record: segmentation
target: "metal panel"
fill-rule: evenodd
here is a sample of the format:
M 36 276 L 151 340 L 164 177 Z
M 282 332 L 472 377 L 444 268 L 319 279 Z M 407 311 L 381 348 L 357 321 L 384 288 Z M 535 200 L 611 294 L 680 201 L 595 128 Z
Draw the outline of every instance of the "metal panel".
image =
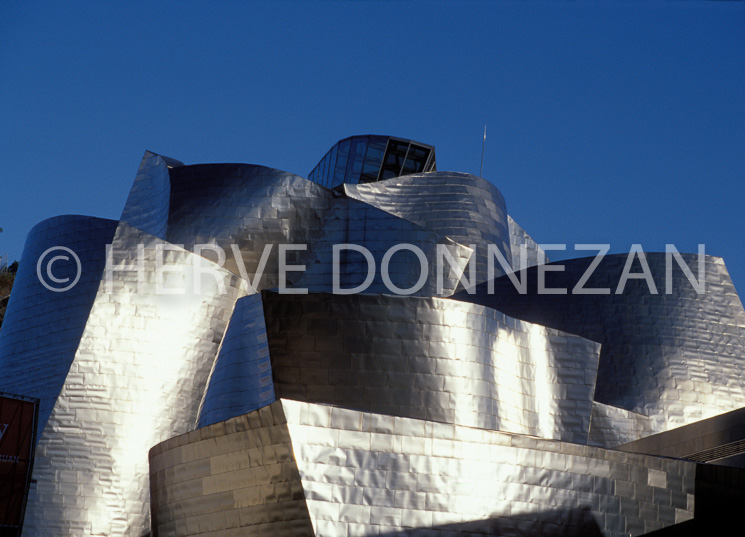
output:
M 531 266 L 547 263 L 548 259 L 542 248 L 533 239 L 512 217 L 508 215 L 508 221 L 513 270 L 518 271 Z M 525 262 L 523 264 L 523 254 L 525 258 Z M 523 249 L 525 253 L 522 254 Z
M 373 277 L 368 286 L 359 292 L 387 294 L 398 293 L 419 296 L 450 296 L 458 289 L 463 273 L 473 254 L 472 250 L 430 230 L 357 200 L 344 198 L 336 198 L 329 209 L 324 213 L 320 233 L 308 247 L 310 251 L 306 263 L 306 269 L 294 277 L 292 286 L 306 288 L 311 292 L 333 292 L 333 245 L 351 244 L 361 246 L 369 252 L 372 259 Z M 363 284 L 368 273 L 368 263 L 361 253 L 342 249 L 337 267 L 341 289 L 353 289 Z M 426 260 L 425 265 L 412 250 L 402 250 L 390 257 L 387 268 L 390 285 L 384 279 L 383 261 L 388 251 L 403 244 L 419 250 Z M 448 251 L 454 262 L 454 268 L 445 260 L 438 266 L 439 248 Z M 441 289 L 438 285 L 438 270 L 441 274 Z M 424 277 L 421 286 L 416 286 L 423 273 Z
M 238 299 L 232 315 L 206 388 L 204 398 L 200 406 L 197 424 L 197 428 L 208 425 L 255 410 L 273 402 L 275 398 L 261 295 L 255 294 Z
M 265 535 L 498 534 L 574 534 L 636 535 L 691 518 L 694 484 L 689 463 L 564 443 L 614 445 L 745 405 L 745 313 L 720 258 L 706 258 L 706 295 L 696 295 L 680 271 L 674 269 L 673 294 L 650 295 L 642 280 L 631 280 L 622 295 L 537 295 L 537 268 L 527 269 L 530 293 L 520 296 L 506 277 L 496 279 L 496 295 L 459 293 L 457 301 L 433 297 L 454 294 L 468 260 L 475 262 L 478 282 L 487 280 L 488 246 L 494 244 L 514 269 L 540 262 L 541 248 L 507 215 L 503 196 L 487 180 L 461 173 L 423 173 L 332 191 L 293 174 L 259 166 L 232 164 L 188 166 L 147 151 L 119 223 L 83 217 L 62 217 L 43 222 L 31 232 L 0 337 L 0 389 L 41 398 L 40 436 L 26 527 L 26 535 L 141 535 L 148 532 L 146 450 L 166 438 L 211 424 L 153 449 L 151 480 L 155 531 L 162 535 L 225 535 L 244 527 Z M 401 242 L 420 248 L 429 262 L 419 296 L 392 296 L 379 271 L 384 253 Z M 362 245 L 371 252 L 377 271 L 365 295 L 332 295 L 333 244 Z M 49 246 L 65 245 L 81 257 L 81 281 L 66 293 L 47 291 L 39 280 L 35 263 Z M 288 264 L 306 264 L 305 271 L 290 272 L 288 286 L 306 287 L 314 294 L 289 296 L 268 292 L 247 297 L 265 246 L 274 245 L 258 289 L 278 287 L 278 244 L 306 245 L 288 257 Z M 166 248 L 166 264 L 182 269 L 165 286 L 204 282 L 200 292 L 164 295 L 157 279 L 156 247 Z M 410 252 L 400 252 L 389 265 L 392 284 L 406 289 L 419 279 L 419 260 Z M 112 290 L 101 282 L 105 245 L 113 241 L 116 267 L 135 264 L 143 244 L 143 274 L 115 270 Z M 618 283 L 626 257 L 607 256 L 586 287 L 612 287 Z M 572 287 L 592 260 L 563 261 L 564 271 L 547 273 L 547 287 Z M 361 284 L 368 268 L 360 255 L 348 252 L 341 256 L 341 287 Z M 191 252 L 199 244 L 217 244 L 228 254 L 224 270 Z M 403 173 L 412 143 L 391 149 L 385 173 Z M 443 245 L 456 260 L 437 289 L 435 256 Z M 664 256 L 647 255 L 659 289 L 665 272 Z M 344 169 L 346 175 L 366 174 L 360 160 Z M 75 267 L 58 265 L 56 277 L 74 277 Z M 513 255 L 524 244 L 529 254 L 525 263 Z M 271 403 L 275 396 L 309 401 Z M 196 273 L 206 266 L 214 271 L 203 279 Z
M 171 190 L 170 185 L 169 166 L 184 165 L 178 161 L 146 151 L 141 163 L 120 219 L 123 222 L 161 239 L 165 239 L 167 228 Z
M 615 447 L 623 451 L 638 452 L 670 457 L 683 458 L 694 461 L 745 468 L 743 464 L 745 449 L 745 407 L 736 410 L 668 431 Z
M 157 535 L 223 535 L 225 530 L 278 535 L 300 535 L 500 535 L 604 535 L 609 537 L 634 536 L 693 518 L 696 463 L 580 446 L 562 442 L 286 400 L 282 400 L 254 412 L 164 442 L 151 450 L 150 465 L 154 528 Z
M 73 361 L 38 444 L 33 476 L 37 483 L 30 493 L 24 535 L 141 535 L 149 530 L 147 451 L 153 444 L 191 429 L 219 343 L 236 300 L 246 292 L 245 281 L 188 252 L 178 249 L 168 251 L 167 265 L 183 273 L 184 295 L 159 294 L 155 276 L 155 247 L 163 241 L 121 223 L 113 240 L 114 266 L 137 264 L 138 245 L 145 245 L 142 288 L 138 289 L 138 279 L 132 272 L 114 271 L 111 289 L 100 285 Z M 193 292 L 191 285 L 199 270 L 214 270 L 204 278 L 201 292 Z
M 434 172 L 430 173 L 409 175 L 378 182 L 358 185 L 344 184 L 344 190 L 348 196 L 365 202 L 447 237 L 460 244 L 467 246 L 476 245 L 476 273 L 478 282 L 486 281 L 488 273 L 488 245 L 495 245 L 509 263 L 511 263 L 510 232 L 504 198 L 497 188 L 486 180 L 469 174 L 452 172 Z M 504 274 L 499 263 L 495 262 L 495 275 Z
M 264 309 L 276 396 L 331 404 L 383 413 L 527 434 L 582 443 L 587 442 L 599 348 L 597 344 L 581 338 L 514 319 L 489 308 L 444 299 L 390 296 L 309 294 L 301 297 L 264 292 Z
M 611 448 L 616 447 L 636 439 L 646 437 L 653 434 L 652 423 L 648 416 L 605 404 L 594 402 L 592 410 L 591 425 L 588 441 L 589 445 Z
M 262 535 L 284 537 L 316 536 L 311 522 L 303 488 L 293 454 L 291 440 L 281 404 L 276 403 L 271 406 L 185 434 L 157 445 L 150 450 L 150 493 L 152 504 L 153 534 L 162 537 L 170 536 L 223 535 L 230 531 L 237 535 Z
M 37 438 L 41 435 L 77 350 L 90 310 L 98 289 L 106 257 L 105 245 L 111 242 L 117 225 L 116 221 L 80 216 L 58 216 L 37 224 L 28 235 L 0 335 L 0 391 L 20 394 L 40 399 L 39 420 L 37 430 Z M 71 249 L 80 259 L 79 282 L 66 292 L 55 292 L 45 287 L 37 273 L 38 260 L 49 248 L 62 246 Z M 69 279 L 71 283 L 79 272 L 74 260 L 65 261 L 61 260 L 51 266 L 53 276 L 60 280 Z M 48 252 L 42 261 L 41 275 L 46 277 L 46 264 L 56 255 L 70 256 L 68 252 L 56 250 Z
M 169 242 L 183 246 L 186 250 L 194 251 L 194 245 L 215 243 L 226 252 L 225 268 L 238 275 L 245 269 L 246 277 L 253 281 L 266 244 L 274 244 L 264 271 L 264 276 L 257 289 L 278 287 L 278 244 L 311 244 L 320 232 L 324 216 L 330 209 L 335 196 L 333 192 L 296 175 L 262 166 L 239 164 L 202 164 L 171 169 L 171 199 L 167 237 Z M 311 248 L 303 252 L 290 252 L 288 257 L 289 264 L 306 264 Z M 237 260 L 232 250 L 232 244 L 239 248 L 241 259 Z
M 171 169 L 172 190 L 167 239 L 192 251 L 197 244 L 217 243 L 226 253 L 225 267 L 237 274 L 244 274 L 259 289 L 279 287 L 279 244 L 303 245 L 305 250 L 288 252 L 288 265 L 306 265 L 306 271 L 288 273 L 288 286 L 305 287 L 313 291 L 332 291 L 332 245 L 350 243 L 362 246 L 371 252 L 376 263 L 375 278 L 366 292 L 393 292 L 383 282 L 380 268 L 384 254 L 394 245 L 408 243 L 420 248 L 430 260 L 425 285 L 415 294 L 448 296 L 455 291 L 463 270 L 472 253 L 470 249 L 454 242 L 442 235 L 356 200 L 352 200 L 292 174 L 260 166 L 234 164 L 184 166 Z M 420 276 L 420 262 L 415 256 L 404 251 L 391 259 L 390 276 L 394 285 L 401 289 L 411 288 Z M 365 280 L 366 266 L 345 253 L 340 264 L 340 281 L 343 288 L 354 287 Z M 437 265 L 434 261 L 438 244 L 447 248 L 456 261 L 456 269 L 444 268 L 443 293 L 437 293 Z M 266 245 L 272 247 L 260 282 L 253 281 Z M 240 250 L 240 259 L 235 258 L 233 247 Z
M 563 266 L 561 271 L 545 272 L 546 288 L 569 290 L 567 294 L 542 294 L 537 291 L 537 267 L 527 268 L 528 292 L 520 295 L 506 276 L 495 280 L 494 294 L 489 293 L 487 284 L 480 285 L 475 295 L 460 293 L 454 298 L 490 306 L 518 318 L 577 334 L 602 344 L 595 398 L 598 402 L 648 416 L 652 434 L 660 432 L 745 406 L 745 312 L 721 258 L 706 256 L 702 276 L 705 282 L 705 293 L 699 294 L 675 261 L 671 261 L 670 294 L 666 290 L 666 255 L 661 253 L 649 253 L 645 255 L 657 292 L 653 293 L 644 279 L 629 279 L 622 293 L 617 293 L 628 255 L 606 255 L 583 287 L 590 289 L 610 289 L 610 294 L 579 294 L 571 292 L 594 258 L 573 259 L 551 264 Z M 682 253 L 682 258 L 697 277 L 697 255 Z M 630 270 L 641 275 L 642 269 L 637 260 Z

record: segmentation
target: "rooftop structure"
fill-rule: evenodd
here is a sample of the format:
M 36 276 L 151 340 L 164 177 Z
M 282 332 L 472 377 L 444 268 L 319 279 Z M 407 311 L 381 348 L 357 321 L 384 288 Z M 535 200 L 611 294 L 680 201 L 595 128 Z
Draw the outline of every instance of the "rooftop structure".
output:
M 343 184 L 361 184 L 379 181 L 410 174 L 436 171 L 435 148 L 427 144 L 389 136 L 371 135 L 362 135 L 346 138 L 336 143 L 309 174 L 310 180 L 328 188 L 335 188 Z

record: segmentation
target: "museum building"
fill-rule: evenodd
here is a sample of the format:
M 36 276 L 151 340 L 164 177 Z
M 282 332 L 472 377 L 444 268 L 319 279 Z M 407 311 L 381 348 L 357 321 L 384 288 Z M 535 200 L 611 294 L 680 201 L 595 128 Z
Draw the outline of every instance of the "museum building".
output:
M 188 164 L 146 151 L 119 221 L 70 214 L 45 220 L 30 231 L 0 334 L 0 391 L 40 400 L 34 461 L 23 526 L 23 536 L 167 537 L 300 536 L 675 536 L 698 535 L 736 520 L 745 494 L 745 312 L 721 257 L 645 252 L 549 262 L 539 244 L 509 216 L 504 197 L 493 183 L 468 173 L 437 171 L 434 146 L 398 137 L 369 135 L 346 138 L 334 145 L 305 178 L 254 164 Z M 51 288 L 39 266 L 60 246 L 74 253 L 78 263 L 55 262 L 54 281 L 75 283 L 65 290 Z M 609 293 L 546 293 L 545 288 L 575 290 L 577 286 Z

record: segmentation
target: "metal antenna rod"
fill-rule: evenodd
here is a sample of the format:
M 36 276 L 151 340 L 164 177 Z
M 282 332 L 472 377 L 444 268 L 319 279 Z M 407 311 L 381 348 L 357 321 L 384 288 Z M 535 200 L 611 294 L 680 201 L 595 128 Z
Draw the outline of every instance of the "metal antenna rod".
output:
M 486 129 L 487 125 L 485 123 L 484 131 L 482 147 L 481 164 L 480 172 L 479 176 L 481 177 L 483 173 L 483 163 L 485 146 L 486 138 Z

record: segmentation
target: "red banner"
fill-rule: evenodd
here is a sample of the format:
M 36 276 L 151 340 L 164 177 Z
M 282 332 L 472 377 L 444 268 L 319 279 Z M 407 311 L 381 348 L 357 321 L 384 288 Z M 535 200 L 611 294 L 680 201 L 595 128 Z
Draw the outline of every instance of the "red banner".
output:
M 30 481 L 35 443 L 35 432 L 38 415 L 38 400 L 6 394 L 0 394 L 0 532 L 1 536 L 20 534 Z

